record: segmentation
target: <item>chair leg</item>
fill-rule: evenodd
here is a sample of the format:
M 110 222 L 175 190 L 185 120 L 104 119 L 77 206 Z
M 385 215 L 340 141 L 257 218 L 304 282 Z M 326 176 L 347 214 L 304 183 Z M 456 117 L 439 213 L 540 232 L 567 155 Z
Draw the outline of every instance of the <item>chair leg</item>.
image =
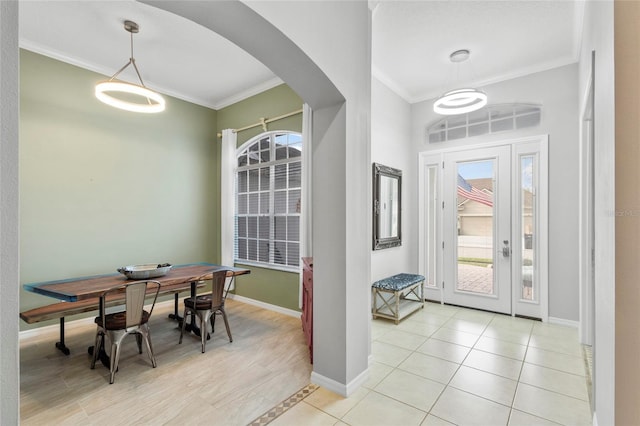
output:
M 146 324 L 141 328 L 141 332 L 140 336 L 144 339 L 147 350 L 148 355 L 151 361 L 153 368 L 156 368 L 157 365 L 155 357 L 152 346 L 150 335 L 150 330 L 147 324 Z
M 181 335 L 180 333 L 179 344 L 183 343 L 182 342 L 184 333 L 187 322 L 187 317 L 189 313 L 192 313 L 185 307 L 182 320 Z
M 221 308 L 220 311 L 222 314 L 225 325 L 230 342 L 234 342 L 233 341 L 227 316 L 225 311 L 224 308 Z
M 208 324 L 209 320 L 205 317 L 207 316 L 198 315 L 200 320 L 201 345 L 202 353 L 205 353 L 205 349 L 208 332 Z
M 138 333 L 136 333 L 136 340 L 139 352 L 139 354 L 142 354 L 142 335 Z
M 123 338 L 128 334 L 126 333 L 118 336 L 110 335 L 111 344 L 110 367 L 110 384 L 113 384 L 116 371 L 117 373 L 120 354 L 121 345 Z
M 100 331 L 97 331 L 94 346 L 93 355 L 92 353 L 91 369 L 95 369 L 95 364 L 97 360 L 99 352 L 101 349 L 104 336 Z

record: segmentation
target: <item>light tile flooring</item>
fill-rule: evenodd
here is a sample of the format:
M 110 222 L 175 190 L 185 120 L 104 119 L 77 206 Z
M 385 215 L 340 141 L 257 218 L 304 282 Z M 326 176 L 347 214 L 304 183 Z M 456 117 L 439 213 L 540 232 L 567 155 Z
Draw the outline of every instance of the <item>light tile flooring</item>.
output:
M 592 425 L 583 349 L 578 342 L 577 329 L 427 302 L 426 307 L 396 325 L 391 321 L 380 319 L 372 321 L 372 349 L 373 361 L 368 382 L 347 399 L 322 388 L 318 389 L 273 421 L 270 425 L 451 425 Z

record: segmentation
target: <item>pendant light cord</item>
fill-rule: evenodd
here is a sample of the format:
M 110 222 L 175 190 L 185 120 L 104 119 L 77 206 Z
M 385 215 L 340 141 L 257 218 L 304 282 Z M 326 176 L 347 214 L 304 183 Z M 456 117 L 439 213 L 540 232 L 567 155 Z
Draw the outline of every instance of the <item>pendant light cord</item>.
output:
M 113 81 L 123 71 L 130 65 L 132 65 L 138 77 L 142 87 L 146 87 L 140 74 L 135 61 L 133 49 L 134 44 L 133 43 L 133 32 L 130 32 L 130 49 L 131 53 L 129 61 L 112 76 L 108 81 Z

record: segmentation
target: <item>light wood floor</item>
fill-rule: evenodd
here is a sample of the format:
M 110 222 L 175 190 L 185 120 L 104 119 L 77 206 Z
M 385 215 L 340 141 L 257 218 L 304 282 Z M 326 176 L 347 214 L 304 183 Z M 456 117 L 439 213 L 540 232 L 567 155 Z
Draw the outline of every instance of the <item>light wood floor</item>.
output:
M 246 425 L 309 383 L 312 368 L 299 319 L 227 299 L 227 311 L 234 341 L 229 343 L 221 317 L 216 322 L 216 332 L 207 343 L 206 353 L 201 354 L 199 338 L 186 334 L 182 344 L 178 346 L 179 328 L 167 316 L 173 309 L 173 304 L 157 305 L 150 323 L 157 368 L 153 369 L 145 351 L 140 356 L 133 335 L 126 338 L 114 384 L 109 385 L 109 370 L 99 364 L 91 371 L 87 347 L 93 344 L 95 325 L 86 323 L 67 328 L 66 343 L 71 350 L 71 356 L 64 356 L 53 346 L 58 339 L 57 330 L 50 330 L 43 335 L 23 338 L 20 343 L 20 383 L 21 425 L 67 425 L 186 424 Z

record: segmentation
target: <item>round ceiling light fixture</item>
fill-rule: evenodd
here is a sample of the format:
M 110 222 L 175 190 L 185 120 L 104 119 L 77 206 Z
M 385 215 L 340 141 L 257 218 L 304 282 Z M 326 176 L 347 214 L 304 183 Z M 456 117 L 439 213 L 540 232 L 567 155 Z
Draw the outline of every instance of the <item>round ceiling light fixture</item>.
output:
M 478 110 L 486 105 L 488 101 L 487 95 L 482 91 L 472 88 L 463 88 L 449 91 L 441 96 L 434 102 L 433 107 L 434 112 L 443 115 L 453 115 L 462 114 Z M 466 61 L 470 56 L 470 52 L 467 48 L 452 52 L 449 58 L 451 62 L 458 63 Z
M 132 21 L 126 20 L 123 27 L 131 34 L 131 55 L 129 61 L 108 80 L 100 82 L 95 86 L 95 96 L 104 103 L 117 108 L 133 112 L 154 113 L 164 111 L 165 107 L 165 100 L 160 94 L 147 88 L 144 84 L 139 71 L 136 65 L 133 53 L 133 34 L 139 32 L 139 28 L 138 24 Z M 141 85 L 116 80 L 116 77 L 130 65 L 133 65 Z M 120 95 L 123 97 L 116 97 Z
M 468 113 L 479 109 L 485 106 L 488 100 L 487 95 L 483 92 L 476 89 L 468 88 L 463 89 L 458 89 L 450 91 L 442 95 L 435 101 L 433 106 L 434 112 L 444 115 L 452 115 Z

